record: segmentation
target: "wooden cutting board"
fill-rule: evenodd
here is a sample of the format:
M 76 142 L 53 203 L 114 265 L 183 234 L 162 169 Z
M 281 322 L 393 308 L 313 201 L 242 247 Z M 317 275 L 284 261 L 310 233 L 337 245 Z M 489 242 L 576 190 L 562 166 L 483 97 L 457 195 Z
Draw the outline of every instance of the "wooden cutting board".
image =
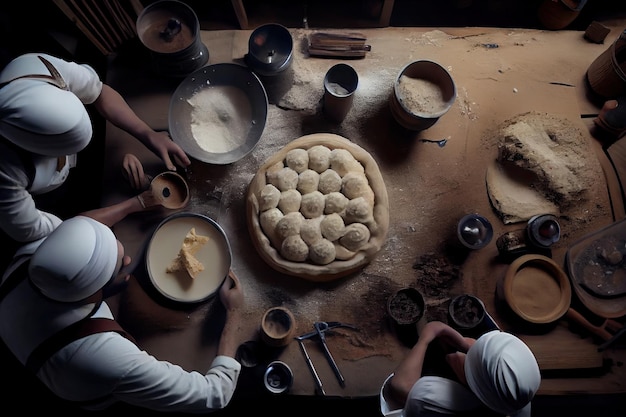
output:
M 593 342 L 590 338 L 581 338 L 575 343 L 571 343 L 571 331 L 567 328 L 567 324 L 563 324 L 559 323 L 549 334 L 541 335 L 518 335 L 530 348 L 536 356 L 541 371 L 584 369 L 598 369 L 603 367 L 603 354 L 598 351 L 598 345 Z

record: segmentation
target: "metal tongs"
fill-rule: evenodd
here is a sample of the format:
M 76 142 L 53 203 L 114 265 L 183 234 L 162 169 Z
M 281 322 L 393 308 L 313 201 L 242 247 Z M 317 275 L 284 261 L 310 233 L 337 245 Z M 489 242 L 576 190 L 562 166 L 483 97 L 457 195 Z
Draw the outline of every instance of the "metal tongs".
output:
M 310 34 L 308 51 L 311 56 L 325 56 L 351 58 L 361 58 L 365 56 L 366 52 L 371 51 L 371 46 L 365 44 L 366 40 L 365 36 L 359 33 L 337 34 L 321 32 Z
M 322 383 L 310 357 L 304 345 L 304 340 L 318 336 L 321 343 L 324 353 L 331 367 L 341 386 L 345 387 L 345 379 L 341 372 L 328 347 L 326 340 L 325 332 L 332 330 L 333 328 L 342 327 L 356 329 L 356 327 L 352 325 L 339 322 L 315 322 L 314 325 L 315 331 L 310 332 L 294 338 L 298 341 L 308 366 L 315 380 L 317 388 L 322 395 L 326 395 L 322 385 Z

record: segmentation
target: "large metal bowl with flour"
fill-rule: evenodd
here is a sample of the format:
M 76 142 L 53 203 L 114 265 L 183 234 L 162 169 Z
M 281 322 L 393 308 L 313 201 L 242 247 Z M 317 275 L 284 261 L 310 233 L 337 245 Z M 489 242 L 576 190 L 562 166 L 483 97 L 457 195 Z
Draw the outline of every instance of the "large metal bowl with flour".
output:
M 188 75 L 179 85 L 171 98 L 169 112 L 169 129 L 172 139 L 191 157 L 204 162 L 214 164 L 228 164 L 239 160 L 252 151 L 259 141 L 267 121 L 268 101 L 265 89 L 258 77 L 249 69 L 241 65 L 229 63 L 221 63 L 206 66 Z

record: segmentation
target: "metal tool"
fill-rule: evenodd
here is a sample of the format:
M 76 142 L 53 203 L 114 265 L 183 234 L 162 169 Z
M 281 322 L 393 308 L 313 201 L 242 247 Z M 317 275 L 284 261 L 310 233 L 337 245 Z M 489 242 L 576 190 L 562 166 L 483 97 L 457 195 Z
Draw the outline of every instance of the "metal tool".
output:
M 326 357 L 341 386 L 344 387 L 345 385 L 345 379 L 342 374 L 331 353 L 326 342 L 325 331 L 329 329 L 328 323 L 324 322 L 315 322 L 314 326 L 319 337 Z
M 308 366 L 315 380 L 317 388 L 320 394 L 325 396 L 326 394 L 323 388 L 322 383 L 309 355 L 306 349 L 303 341 L 300 337 L 296 337 L 296 338 L 305 357 Z
M 315 380 L 318 389 L 322 395 L 325 395 L 321 380 L 304 345 L 303 341 L 317 336 L 320 340 L 326 357 L 341 386 L 345 387 L 345 379 L 339 369 L 330 351 L 326 342 L 325 332 L 338 327 L 342 327 L 356 329 L 356 327 L 352 325 L 339 322 L 314 322 L 315 331 L 304 334 L 295 338 L 299 343 L 308 366 Z
M 302 340 L 311 338 L 318 335 L 318 333 L 316 325 L 319 323 L 325 329 L 322 331 L 327 331 L 336 328 L 341 327 L 353 329 L 358 329 L 354 326 L 349 324 L 342 323 L 337 321 L 332 321 L 328 322 L 318 322 L 314 323 L 315 330 L 297 337 L 296 339 L 300 339 Z
M 620 338 L 626 333 L 626 325 L 623 325 L 616 321 L 611 319 L 607 319 L 603 324 L 602 327 L 607 328 L 614 332 L 610 338 L 606 339 L 604 343 L 603 343 L 598 347 L 598 351 L 601 352 L 607 349 Z

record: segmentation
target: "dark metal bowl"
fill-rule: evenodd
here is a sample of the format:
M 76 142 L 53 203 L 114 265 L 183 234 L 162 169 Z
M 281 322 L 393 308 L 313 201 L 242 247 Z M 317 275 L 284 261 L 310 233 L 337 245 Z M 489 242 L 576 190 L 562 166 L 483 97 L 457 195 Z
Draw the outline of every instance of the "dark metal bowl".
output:
M 255 72 L 261 75 L 266 76 L 276 75 L 289 67 L 291 63 L 293 55 L 293 39 L 288 29 L 281 25 L 277 24 L 265 24 L 255 29 L 252 33 L 249 39 L 248 52 L 245 57 L 246 64 Z
M 198 160 L 213 164 L 229 164 L 242 158 L 252 151 L 260 139 L 267 121 L 268 101 L 265 89 L 258 77 L 249 69 L 241 65 L 229 63 L 220 63 L 204 67 L 188 75 L 179 85 L 171 98 L 169 112 L 169 131 L 172 138 L 188 155 Z M 225 91 L 230 91 L 240 93 L 246 103 L 241 103 L 237 98 L 236 108 L 249 104 L 249 119 L 239 121 L 247 127 L 247 133 L 240 146 L 227 152 L 219 153 L 208 152 L 199 145 L 192 133 L 192 114 L 193 106 L 187 101 L 201 90 L 215 88 L 216 94 L 221 94 Z M 228 90 L 219 90 L 220 87 L 228 87 Z

